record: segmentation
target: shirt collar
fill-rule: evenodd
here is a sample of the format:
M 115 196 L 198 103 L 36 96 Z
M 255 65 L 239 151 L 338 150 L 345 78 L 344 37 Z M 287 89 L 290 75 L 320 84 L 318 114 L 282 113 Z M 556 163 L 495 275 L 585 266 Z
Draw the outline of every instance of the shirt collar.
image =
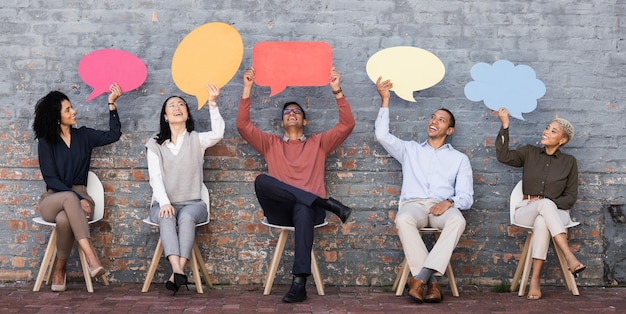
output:
M 540 152 L 548 156 L 549 156 L 553 157 L 558 158 L 560 154 L 560 149 L 557 149 L 555 153 L 552 155 L 547 154 L 545 147 L 546 146 L 542 146 L 540 149 Z
M 298 140 L 301 142 L 305 141 L 306 140 L 306 136 L 303 134 Z M 285 142 L 289 142 L 290 139 L 285 135 L 283 135 L 283 141 Z
M 428 142 L 427 140 L 419 144 L 423 147 L 429 147 L 433 149 L 434 151 L 434 148 L 428 144 Z M 445 143 L 444 145 L 439 148 L 441 149 L 445 148 L 449 149 L 452 149 L 452 145 L 448 143 Z

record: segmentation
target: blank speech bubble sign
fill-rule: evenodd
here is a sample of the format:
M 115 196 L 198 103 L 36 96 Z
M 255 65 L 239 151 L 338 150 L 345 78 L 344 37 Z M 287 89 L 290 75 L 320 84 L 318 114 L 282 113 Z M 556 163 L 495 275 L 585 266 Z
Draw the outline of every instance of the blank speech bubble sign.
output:
M 321 86 L 329 84 L 329 72 L 332 67 L 332 48 L 327 42 L 260 42 L 253 47 L 252 54 L 252 65 L 255 70 L 255 84 L 262 86 L 270 86 L 271 91 L 270 96 L 276 95 L 281 92 L 288 86 Z
M 91 52 L 81 59 L 78 65 L 78 74 L 85 83 L 93 88 L 93 90 L 86 100 L 88 102 L 100 95 L 109 91 L 109 86 L 113 83 L 117 83 L 124 92 L 136 89 L 144 83 L 147 77 L 147 68 L 143 61 L 131 53 L 123 50 L 115 49 L 102 49 Z
M 179 44 L 174 53 L 172 60 L 171 69 L 173 81 L 180 90 L 196 97 L 198 104 L 198 110 L 204 106 L 208 99 L 209 95 L 205 85 L 210 82 L 222 88 L 231 80 L 236 73 L 242 61 L 244 50 L 242 38 L 237 30 L 228 24 L 220 22 L 211 22 L 198 27 L 186 35 Z
M 535 71 L 530 67 L 526 65 L 521 65 L 515 66 L 512 62 L 505 60 L 499 60 L 492 65 L 485 63 L 478 63 L 473 66 L 471 70 L 471 76 L 473 81 L 465 85 L 464 92 L 467 98 L 472 101 L 483 101 L 486 106 L 492 110 L 497 110 L 503 106 L 509 111 L 510 115 L 520 120 L 524 120 L 522 113 L 532 112 L 537 106 L 537 100 L 545 95 L 546 89 L 545 85 L 541 80 L 537 79 Z
M 420 48 L 409 46 L 397 46 L 384 49 L 377 52 L 369 58 L 366 67 L 366 71 L 370 79 L 375 83 L 380 76 L 385 80 L 390 79 L 394 86 L 390 90 L 395 92 L 399 97 L 407 101 L 414 102 L 413 92 L 423 90 L 433 86 L 442 80 L 445 74 L 445 67 L 441 60 L 431 52 Z

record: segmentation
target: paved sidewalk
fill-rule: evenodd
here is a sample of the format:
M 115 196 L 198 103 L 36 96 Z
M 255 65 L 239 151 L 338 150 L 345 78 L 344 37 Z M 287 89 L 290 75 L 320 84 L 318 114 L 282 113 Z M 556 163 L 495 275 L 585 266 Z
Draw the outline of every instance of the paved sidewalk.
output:
M 95 293 L 87 293 L 83 283 L 70 283 L 66 292 L 60 293 L 51 292 L 49 286 L 43 286 L 40 292 L 31 292 L 33 283 L 6 283 L 0 285 L 0 313 L 205 313 L 412 313 L 425 311 L 434 313 L 626 313 L 626 287 L 616 288 L 580 287 L 580 296 L 574 296 L 562 286 L 543 287 L 543 300 L 529 301 L 515 293 L 499 293 L 491 292 L 489 287 L 462 287 L 459 298 L 453 297 L 448 289 L 444 286 L 444 301 L 438 304 L 415 304 L 407 296 L 397 297 L 391 292 L 389 287 L 338 287 L 326 286 L 326 296 L 317 296 L 314 285 L 307 285 L 309 297 L 307 301 L 297 304 L 285 304 L 280 300 L 289 287 L 285 285 L 274 285 L 271 296 L 263 296 L 261 285 L 248 285 L 216 286 L 212 289 L 205 289 L 205 294 L 197 294 L 194 287 L 190 285 L 190 291 L 182 290 L 174 297 L 162 284 L 153 284 L 148 293 L 141 293 L 141 284 L 112 284 L 106 287 L 94 282 Z

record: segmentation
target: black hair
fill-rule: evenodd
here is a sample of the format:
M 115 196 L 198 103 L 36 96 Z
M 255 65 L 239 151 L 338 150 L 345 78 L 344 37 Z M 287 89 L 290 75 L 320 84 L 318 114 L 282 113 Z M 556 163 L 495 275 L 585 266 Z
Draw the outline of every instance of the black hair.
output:
M 168 123 L 165 119 L 166 109 L 166 105 L 168 101 L 172 98 L 176 97 L 181 99 L 185 105 L 187 110 L 188 116 L 186 123 L 186 130 L 189 132 L 195 130 L 195 124 L 187 103 L 183 97 L 174 95 L 167 98 L 164 102 L 162 106 L 160 117 L 160 131 L 155 137 L 156 142 L 160 145 L 167 140 L 171 140 L 171 130 Z
M 60 126 L 62 103 L 65 100 L 69 101 L 69 98 L 64 93 L 57 91 L 51 91 L 45 96 L 38 100 L 35 106 L 33 129 L 35 133 L 35 139 L 44 138 L 49 144 L 55 144 L 58 140 L 60 136 Z
M 295 105 L 299 107 L 302 112 L 303 116 L 303 119 L 306 119 L 306 115 L 304 109 L 296 102 L 292 102 L 294 101 L 285 103 L 281 112 L 281 120 L 282 118 L 283 112 L 287 107 L 287 106 L 291 105 Z
M 437 110 L 443 110 L 444 111 L 448 113 L 450 117 L 449 126 L 450 127 L 454 128 L 455 126 L 455 118 L 451 111 L 445 108 L 441 108 Z

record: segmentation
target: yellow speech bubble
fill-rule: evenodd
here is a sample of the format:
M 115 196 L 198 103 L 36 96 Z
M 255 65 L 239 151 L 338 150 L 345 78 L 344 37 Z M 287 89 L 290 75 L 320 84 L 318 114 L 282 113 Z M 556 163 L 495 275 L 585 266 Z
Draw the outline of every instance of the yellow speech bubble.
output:
M 179 89 L 188 94 L 196 96 L 198 103 L 198 109 L 202 108 L 207 101 L 209 95 L 206 89 L 206 84 L 210 82 L 220 87 L 225 86 L 235 75 L 242 61 L 244 50 L 242 38 L 237 30 L 228 24 L 217 22 L 211 22 L 198 27 L 185 36 L 176 49 L 173 56 L 171 68 L 173 81 Z
M 366 71 L 370 79 L 375 83 L 380 76 L 384 79 L 390 79 L 393 84 L 392 90 L 401 98 L 408 101 L 415 102 L 412 92 L 426 89 L 433 86 L 442 80 L 445 74 L 445 67 L 441 60 L 431 52 L 420 48 L 408 46 L 398 46 L 380 50 L 370 57 L 366 66 Z

